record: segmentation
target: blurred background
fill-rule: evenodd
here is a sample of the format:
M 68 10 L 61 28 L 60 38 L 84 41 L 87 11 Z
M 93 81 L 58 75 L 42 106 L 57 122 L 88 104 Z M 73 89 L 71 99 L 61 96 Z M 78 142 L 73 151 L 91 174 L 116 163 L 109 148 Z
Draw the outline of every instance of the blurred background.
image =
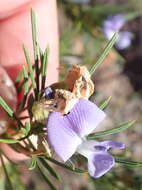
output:
M 142 0 L 58 0 L 58 12 L 60 39 L 60 79 L 62 79 L 67 70 L 71 65 L 76 64 L 86 65 L 90 69 L 95 63 L 110 38 L 111 38 L 115 31 L 120 30 L 118 41 L 104 62 L 97 70 L 93 76 L 93 80 L 95 85 L 95 96 L 90 98 L 98 104 L 102 102 L 102 101 L 110 96 L 112 97 L 109 105 L 106 110 L 107 116 L 106 120 L 102 123 L 101 127 L 97 129 L 99 131 L 115 127 L 122 123 L 132 120 L 137 120 L 137 123 L 131 128 L 119 134 L 107 137 L 106 139 L 116 140 L 125 143 L 127 148 L 124 152 L 117 152 L 119 156 L 122 156 L 135 161 L 142 161 L 142 123 L 142 41 Z M 86 175 L 77 175 L 56 166 L 55 167 L 57 171 L 61 174 L 61 184 L 55 182 L 57 189 L 62 190 L 117 190 L 142 190 L 142 169 L 128 168 L 117 164 L 111 171 L 101 178 L 96 180 L 91 178 Z M 17 186 L 16 190 L 48 190 L 49 188 L 40 175 L 35 170 L 31 171 L 27 171 L 27 168 L 24 163 L 20 165 L 9 165 L 8 169 L 14 182 Z M 2 189 L 7 186 L 2 173 L 1 172 L 0 189 Z M 78 161 L 81 166 L 85 162 L 82 159 Z

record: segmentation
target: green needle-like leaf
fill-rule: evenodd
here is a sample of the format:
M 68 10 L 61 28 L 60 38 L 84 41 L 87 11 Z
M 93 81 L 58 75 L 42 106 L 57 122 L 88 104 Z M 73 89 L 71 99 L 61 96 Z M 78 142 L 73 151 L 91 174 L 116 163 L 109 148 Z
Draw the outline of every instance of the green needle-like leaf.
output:
M 26 60 L 27 66 L 28 64 L 30 79 L 31 77 L 32 85 L 33 89 L 36 89 L 36 83 L 34 77 L 34 73 L 31 62 L 30 61 L 30 57 L 28 51 L 28 50 L 24 45 L 23 48 Z
M 30 122 L 27 121 L 25 124 L 25 126 L 21 128 L 21 132 L 26 136 L 20 139 L 21 140 L 22 140 L 26 138 L 28 135 L 29 137 L 29 131 L 30 133 L 31 126 Z
M 36 168 L 37 164 L 37 160 L 35 156 L 32 156 L 31 164 L 30 165 L 29 170 L 32 170 Z
M 99 108 L 102 110 L 104 110 L 108 105 L 111 99 L 111 96 L 109 97 L 104 101 L 100 104 Z
M 44 53 L 42 65 L 41 71 L 42 77 L 42 83 L 41 90 L 45 88 L 46 75 L 47 71 L 48 60 L 49 50 L 47 47 Z
M 38 42 L 37 38 L 37 34 L 36 21 L 36 17 L 35 13 L 31 8 L 31 18 L 32 34 L 33 45 L 34 57 L 35 63 L 36 79 L 36 84 L 38 94 L 39 92 L 39 78 L 40 74 L 39 65 L 39 60 L 40 54 Z
M 103 51 L 101 55 L 98 59 L 95 65 L 91 68 L 90 73 L 91 75 L 95 72 L 98 67 L 104 60 L 109 53 L 111 49 L 117 40 L 118 38 L 118 32 L 116 32 L 106 46 Z
M 55 179 L 60 180 L 60 178 L 55 171 L 48 163 L 45 159 L 41 158 L 39 158 L 39 160 L 42 164 L 49 172 Z
M 1 96 L 0 97 L 0 104 L 10 117 L 13 117 L 14 116 L 14 112 L 13 111 L 7 104 Z
M 123 131 L 132 126 L 135 122 L 136 121 L 132 121 L 125 123 L 121 125 L 118 127 L 104 131 L 95 133 L 96 134 L 90 134 L 88 137 L 88 139 L 94 139 L 99 138 L 105 136 L 112 135 Z
M 45 172 L 42 171 L 44 171 L 42 167 L 41 167 L 39 163 L 38 164 L 38 168 L 40 173 L 47 183 L 51 189 L 52 190 L 58 190 L 56 188 L 51 182 L 47 176 L 46 174 L 45 176 Z
M 30 131 L 31 127 L 31 126 L 30 122 L 26 122 L 25 124 L 26 128 L 25 128 L 26 130 L 27 136 Z
M 28 78 L 28 74 L 25 68 L 25 66 L 23 66 L 23 73 L 24 79 L 25 81 L 23 85 L 24 91 L 24 95 L 27 95 L 29 91 Z
M 24 90 L 24 95 L 22 100 L 19 106 L 18 105 L 18 109 L 17 112 L 20 113 L 22 112 L 26 103 L 28 94 L 31 88 L 31 86 L 29 86 L 29 80 L 27 79 L 29 79 L 27 70 L 26 69 L 24 65 L 23 66 L 22 71 L 23 79 L 22 83 L 20 87 L 21 88 L 25 89 Z
M 44 54 L 42 68 L 42 76 L 46 76 L 47 66 L 48 62 L 49 48 L 46 48 Z
M 46 157 L 46 159 L 57 165 L 69 170 L 76 173 L 88 173 L 88 171 L 79 169 L 77 168 L 72 168 L 69 166 L 58 161 L 53 159 L 53 158 Z
M 8 144 L 14 144 L 20 142 L 18 140 L 12 139 L 0 139 L 0 142 Z
M 23 66 L 23 73 L 24 79 L 28 79 L 28 74 L 24 65 Z
M 115 160 L 116 162 L 124 165 L 130 167 L 142 167 L 142 162 L 132 161 L 126 160 L 122 160 L 124 159 L 118 158 L 116 156 Z
M 36 22 L 36 18 L 35 13 L 31 8 L 31 19 L 32 33 L 33 45 L 34 55 L 34 59 L 37 60 L 38 58 L 38 54 L 39 50 L 38 52 L 37 39 L 37 35 Z

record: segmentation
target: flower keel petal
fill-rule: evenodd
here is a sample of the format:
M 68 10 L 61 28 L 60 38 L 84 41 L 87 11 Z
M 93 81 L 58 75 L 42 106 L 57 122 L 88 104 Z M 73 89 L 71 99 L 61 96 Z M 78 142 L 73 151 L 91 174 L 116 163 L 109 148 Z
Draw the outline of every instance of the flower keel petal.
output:
M 114 159 L 111 155 L 106 152 L 102 153 L 99 152 L 99 153 L 92 154 L 88 159 L 88 170 L 90 175 L 95 178 L 99 178 L 100 177 L 110 170 L 114 165 L 115 163 Z
M 107 150 L 111 148 L 115 148 L 124 149 L 125 147 L 126 146 L 122 143 L 113 141 L 104 141 L 100 143 L 100 145 L 105 147 Z

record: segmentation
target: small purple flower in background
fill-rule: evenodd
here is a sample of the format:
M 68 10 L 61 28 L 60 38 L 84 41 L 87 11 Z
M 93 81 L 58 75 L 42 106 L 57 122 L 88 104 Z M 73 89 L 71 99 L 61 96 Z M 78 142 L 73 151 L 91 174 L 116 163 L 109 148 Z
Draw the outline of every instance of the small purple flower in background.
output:
M 116 31 L 120 30 L 124 25 L 126 21 L 125 18 L 126 17 L 120 14 L 119 14 L 117 15 L 112 16 L 112 15 L 107 17 L 107 18 L 103 23 L 103 31 L 107 38 L 110 39 L 114 33 Z
M 119 31 L 124 25 L 126 23 L 126 19 L 124 15 L 118 14 L 119 15 L 109 16 L 108 17 L 103 23 L 103 25 L 102 30 L 107 39 L 110 40 L 116 31 Z M 118 39 L 116 43 L 116 47 L 121 50 L 128 48 L 131 44 L 132 39 L 133 35 L 131 32 L 126 31 L 123 31 L 119 32 L 119 34 Z
M 58 112 L 52 112 L 49 116 L 47 126 L 48 139 L 50 144 L 53 148 L 57 155 L 65 162 L 76 152 L 77 152 L 84 156 L 88 159 L 88 170 L 91 176 L 95 178 L 101 177 L 103 175 L 113 167 L 115 162 L 114 158 L 106 151 L 112 148 L 124 148 L 124 145 L 120 143 L 111 141 L 98 142 L 93 140 L 86 140 L 86 136 L 90 134 L 105 118 L 105 113 L 101 110 L 93 103 L 88 100 L 84 99 L 80 99 L 79 101 L 68 114 L 63 116 Z
M 123 31 L 124 32 L 119 32 L 119 36 L 117 42 L 116 43 L 116 47 L 121 50 L 128 48 L 131 44 L 132 38 L 133 38 L 133 34 L 131 32 Z

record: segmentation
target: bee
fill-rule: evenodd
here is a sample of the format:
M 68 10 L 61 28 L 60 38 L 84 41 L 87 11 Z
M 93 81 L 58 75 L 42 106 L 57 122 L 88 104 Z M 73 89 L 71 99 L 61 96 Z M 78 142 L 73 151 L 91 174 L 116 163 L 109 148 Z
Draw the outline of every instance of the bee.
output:
M 66 76 L 64 80 L 60 82 L 52 84 L 52 85 L 44 89 L 43 94 L 42 92 L 43 96 L 40 101 L 36 102 L 34 102 L 32 109 L 33 117 L 34 115 L 35 120 L 41 121 L 46 118 L 47 118 L 49 113 L 52 112 L 59 112 L 63 115 L 68 114 L 70 111 L 79 100 L 81 98 L 89 98 L 94 91 L 94 85 L 91 79 L 90 73 L 89 72 L 85 66 L 80 66 L 74 65 L 69 71 Z

